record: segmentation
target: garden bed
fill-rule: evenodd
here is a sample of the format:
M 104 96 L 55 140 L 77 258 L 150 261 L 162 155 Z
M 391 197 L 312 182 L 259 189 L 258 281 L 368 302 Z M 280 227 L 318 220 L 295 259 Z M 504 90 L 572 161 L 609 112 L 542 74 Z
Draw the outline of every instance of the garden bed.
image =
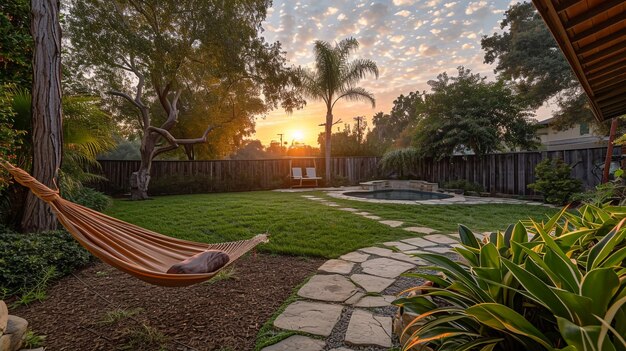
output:
M 10 312 L 28 320 L 35 334 L 47 336 L 45 346 L 50 350 L 111 350 L 116 349 L 139 350 L 252 350 L 258 330 L 291 293 L 293 288 L 315 271 L 322 261 L 315 259 L 257 254 L 245 257 L 233 265 L 233 274 L 225 274 L 210 282 L 183 288 L 168 288 L 149 285 L 100 262 L 60 281 L 48 290 L 48 298 L 43 302 L 15 309 Z

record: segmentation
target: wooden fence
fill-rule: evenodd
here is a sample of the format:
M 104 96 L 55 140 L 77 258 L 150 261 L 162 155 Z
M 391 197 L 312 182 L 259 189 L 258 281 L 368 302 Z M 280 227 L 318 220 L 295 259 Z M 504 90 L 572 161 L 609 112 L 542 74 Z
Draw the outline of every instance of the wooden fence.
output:
M 295 158 L 291 159 L 245 160 L 172 161 L 153 161 L 149 194 L 167 194 L 242 191 L 273 189 L 290 186 L 290 166 L 297 167 L 316 167 L 318 175 L 323 177 L 325 170 L 323 158 Z M 379 158 L 375 157 L 340 157 L 332 159 L 332 166 L 334 177 L 339 182 L 346 185 L 355 184 L 367 180 L 374 179 L 378 176 L 377 165 Z M 102 175 L 108 180 L 95 185 L 98 190 L 114 195 L 129 192 L 129 180 L 131 173 L 139 168 L 139 161 L 100 160 Z
M 535 181 L 534 170 L 536 165 L 545 158 L 560 158 L 572 166 L 572 175 L 581 180 L 586 187 L 591 187 L 600 183 L 606 148 L 587 149 L 544 152 L 525 152 L 492 154 L 481 157 L 473 156 L 455 156 L 437 161 L 425 159 L 420 162 L 414 171 L 415 178 L 432 182 L 442 183 L 453 180 L 464 179 L 482 185 L 486 191 L 494 193 L 526 195 L 533 194 L 526 186 Z M 319 175 L 324 175 L 324 158 L 295 158 L 291 159 L 251 160 L 168 161 L 153 161 L 150 195 L 259 190 L 280 188 L 289 186 L 290 163 L 295 167 L 307 167 L 316 166 Z M 334 178 L 347 185 L 354 185 L 367 180 L 384 178 L 378 167 L 379 157 L 337 157 L 332 159 L 332 167 Z M 128 192 L 130 174 L 139 168 L 139 161 L 108 161 L 101 161 L 102 175 L 109 180 L 96 185 L 99 190 L 115 195 Z

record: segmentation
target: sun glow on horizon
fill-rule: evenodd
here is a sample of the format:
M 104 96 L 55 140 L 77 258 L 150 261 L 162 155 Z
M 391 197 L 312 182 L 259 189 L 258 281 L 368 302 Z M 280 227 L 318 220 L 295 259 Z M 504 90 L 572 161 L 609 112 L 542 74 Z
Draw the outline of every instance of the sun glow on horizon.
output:
M 296 130 L 292 132 L 292 139 L 295 141 L 302 141 L 304 137 L 304 133 L 300 130 Z

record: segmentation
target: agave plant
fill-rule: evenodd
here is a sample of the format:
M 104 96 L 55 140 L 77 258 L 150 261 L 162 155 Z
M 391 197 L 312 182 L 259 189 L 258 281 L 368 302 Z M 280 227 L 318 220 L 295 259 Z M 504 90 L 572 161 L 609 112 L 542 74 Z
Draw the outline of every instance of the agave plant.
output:
M 460 226 L 459 233 L 463 245 L 455 250 L 465 259 L 463 263 L 455 262 L 444 256 L 433 254 L 417 255 L 433 264 L 429 269 L 439 271 L 442 275 L 419 273 L 412 274 L 434 282 L 432 287 L 420 287 L 422 294 L 395 301 L 408 311 L 419 315 L 403 332 L 411 333 L 404 347 L 406 351 L 417 345 L 425 345 L 436 350 L 574 350 L 626 351 L 626 317 L 626 208 L 585 206 L 575 212 L 562 211 L 544 222 L 521 222 L 503 232 L 493 233 L 480 242 L 466 226 Z

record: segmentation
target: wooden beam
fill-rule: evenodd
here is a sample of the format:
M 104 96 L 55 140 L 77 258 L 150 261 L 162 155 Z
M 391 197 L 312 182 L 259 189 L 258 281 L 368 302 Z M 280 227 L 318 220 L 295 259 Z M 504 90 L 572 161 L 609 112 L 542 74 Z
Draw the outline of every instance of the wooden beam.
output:
M 598 70 L 626 60 L 626 55 L 615 55 L 613 56 L 597 62 L 592 65 L 587 66 L 583 66 L 585 70 L 585 71 L 588 75 L 590 72 Z
M 593 73 L 589 74 L 587 74 L 587 79 L 591 81 L 599 78 L 608 74 L 612 73 L 616 71 L 622 70 L 624 69 L 624 65 L 615 64 L 599 70 Z
M 615 96 L 622 95 L 622 94 L 626 95 L 626 85 L 621 85 L 618 87 L 609 89 L 604 93 L 600 93 L 600 91 L 596 91 L 596 100 L 599 102 Z
M 597 33 L 623 21 L 626 20 L 626 12 L 622 12 L 622 13 L 616 16 L 610 18 L 598 24 L 595 24 L 590 28 L 574 35 L 571 39 L 572 43 L 576 43 L 593 35 L 597 34 Z
M 598 87 L 602 88 L 612 86 L 619 83 L 624 82 L 626 79 L 626 70 L 625 68 L 622 72 L 612 76 L 606 77 L 603 78 L 593 82 L 590 81 L 590 83 L 593 87 L 597 89 Z
M 583 2 L 585 0 L 565 0 L 560 4 L 555 6 L 555 10 L 559 13 L 560 13 L 575 5 Z
M 597 6 L 593 8 L 583 12 L 579 15 L 563 23 L 565 29 L 569 30 L 575 26 L 592 19 L 598 15 L 602 13 L 610 10 L 615 7 L 619 6 L 623 4 L 623 0 L 609 0 L 611 1 L 606 1 Z
M 616 40 L 623 39 L 626 35 L 626 28 L 622 29 L 604 37 L 592 42 L 588 45 L 579 48 L 576 52 L 579 55 L 581 55 L 598 48 L 606 44 Z
M 601 108 L 603 108 L 619 104 L 623 105 L 624 102 L 626 102 L 626 95 L 622 94 L 621 94 L 610 98 L 609 98 L 603 101 L 599 101 L 598 104 Z
M 608 84 L 603 84 L 602 87 L 596 90 L 597 95 L 602 95 L 612 91 L 616 89 L 616 86 L 622 85 L 623 82 L 626 82 L 626 73 L 625 73 L 620 76 L 616 76 L 612 78 L 610 78 L 610 82 L 606 83 Z
M 604 57 L 609 56 L 615 53 L 623 50 L 626 49 L 626 40 L 612 46 L 606 48 L 601 51 L 585 57 L 581 60 L 582 64 L 587 64 L 594 61 L 601 59 Z

